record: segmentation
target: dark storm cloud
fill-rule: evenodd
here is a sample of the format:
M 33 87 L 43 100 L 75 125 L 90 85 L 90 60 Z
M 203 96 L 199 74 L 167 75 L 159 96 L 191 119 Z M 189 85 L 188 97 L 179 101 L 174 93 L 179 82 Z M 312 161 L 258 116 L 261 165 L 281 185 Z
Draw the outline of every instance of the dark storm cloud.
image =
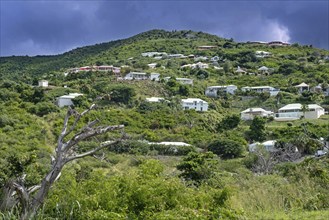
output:
M 266 10 L 267 17 L 271 19 L 275 19 L 279 22 L 283 24 L 289 29 L 291 41 L 296 42 L 303 44 L 312 44 L 318 47 L 322 48 L 329 49 L 329 1 L 325 0 L 326 1 L 302 1 L 290 2 L 273 2 L 271 6 L 267 5 L 264 5 L 264 10 Z
M 152 29 L 190 29 L 198 31 L 204 31 L 228 38 L 233 38 L 238 41 L 259 40 L 265 41 L 278 40 L 311 44 L 315 46 L 328 49 L 328 33 L 329 5 L 328 1 L 218 1 L 12 1 L 1 1 L 1 55 L 21 55 L 52 54 L 61 53 L 76 47 L 86 45 L 128 37 L 138 33 Z

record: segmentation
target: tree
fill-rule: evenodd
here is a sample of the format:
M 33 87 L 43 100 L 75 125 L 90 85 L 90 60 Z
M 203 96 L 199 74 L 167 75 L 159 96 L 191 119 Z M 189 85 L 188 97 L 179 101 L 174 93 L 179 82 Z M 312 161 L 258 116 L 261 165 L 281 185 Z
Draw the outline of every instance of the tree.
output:
M 223 66 L 224 72 L 227 73 L 231 72 L 232 66 L 230 62 L 226 61 Z
M 182 177 L 186 180 L 190 180 L 195 182 L 197 186 L 198 185 L 203 181 L 203 180 L 208 179 L 212 176 L 217 161 L 213 159 L 215 156 L 212 152 L 202 153 L 190 152 L 183 160 L 180 164 L 177 165 L 177 169 L 181 171 L 180 177 Z
M 188 86 L 186 85 L 179 85 L 178 92 L 177 93 L 182 96 L 188 96 L 190 94 L 190 90 Z
M 236 128 L 239 124 L 241 120 L 239 115 L 233 114 L 235 115 L 230 115 L 225 117 L 218 125 L 218 129 L 216 129 L 220 131 L 232 129 Z
M 128 104 L 132 97 L 136 94 L 134 89 L 126 86 L 118 86 L 112 89 L 111 90 L 111 95 L 110 93 L 111 101 L 112 101 L 116 103 L 121 103 Z
M 303 111 L 303 116 L 301 117 L 305 118 L 305 114 L 308 110 L 309 111 L 308 105 L 307 104 L 303 104 L 301 107 L 302 113 Z
M 26 175 L 24 174 L 17 178 L 11 181 L 4 187 L 0 206 L 1 210 L 7 210 L 15 207 L 19 207 L 21 211 L 20 219 L 32 219 L 43 204 L 53 183 L 60 177 L 62 169 L 68 162 L 91 155 L 104 148 L 118 143 L 122 141 L 122 137 L 117 139 L 100 143 L 98 147 L 93 148 L 82 153 L 79 150 L 78 144 L 83 141 L 89 140 L 91 138 L 105 133 L 111 131 L 120 130 L 124 129 L 124 125 L 104 126 L 93 127 L 100 121 L 97 119 L 88 123 L 84 127 L 79 130 L 76 129 L 82 117 L 96 107 L 93 103 L 90 108 L 82 112 L 81 114 L 73 109 L 69 108 L 65 117 L 63 127 L 57 141 L 57 145 L 55 151 L 55 155 L 51 157 L 51 168 L 47 174 L 45 175 L 40 184 L 27 188 L 24 183 Z
M 224 159 L 230 159 L 234 158 L 241 157 L 244 151 L 244 145 L 241 143 L 237 141 L 228 139 L 225 139 L 221 140 L 217 140 L 208 145 L 208 149 L 219 156 Z
M 254 141 L 263 141 L 266 139 L 266 135 L 265 128 L 266 120 L 263 118 L 258 116 L 253 119 L 248 132 L 247 133 L 248 138 Z

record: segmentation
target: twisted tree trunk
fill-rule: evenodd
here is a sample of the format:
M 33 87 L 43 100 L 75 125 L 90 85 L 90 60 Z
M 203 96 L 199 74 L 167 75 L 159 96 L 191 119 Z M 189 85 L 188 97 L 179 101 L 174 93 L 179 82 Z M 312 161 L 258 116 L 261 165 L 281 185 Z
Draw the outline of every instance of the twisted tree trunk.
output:
M 0 205 L 1 210 L 9 209 L 19 204 L 21 208 L 21 220 L 32 219 L 43 204 L 53 183 L 58 179 L 65 164 L 71 161 L 91 155 L 100 150 L 111 145 L 119 143 L 123 140 L 124 134 L 121 138 L 111 141 L 102 142 L 100 146 L 81 154 L 77 152 L 77 144 L 81 141 L 103 134 L 110 131 L 119 130 L 123 130 L 124 125 L 105 126 L 93 127 L 100 121 L 96 120 L 91 122 L 73 135 L 73 137 L 65 141 L 65 138 L 75 130 L 80 119 L 91 110 L 95 108 L 94 103 L 91 107 L 80 114 L 73 109 L 69 108 L 65 117 L 62 131 L 58 138 L 55 157 L 52 157 L 52 166 L 50 170 L 39 185 L 26 189 L 24 186 L 24 178 L 14 181 L 8 183 L 4 190 L 3 196 L 3 200 Z M 74 119 L 73 125 L 69 126 L 69 120 L 72 116 Z M 36 191 L 35 195 L 32 194 Z

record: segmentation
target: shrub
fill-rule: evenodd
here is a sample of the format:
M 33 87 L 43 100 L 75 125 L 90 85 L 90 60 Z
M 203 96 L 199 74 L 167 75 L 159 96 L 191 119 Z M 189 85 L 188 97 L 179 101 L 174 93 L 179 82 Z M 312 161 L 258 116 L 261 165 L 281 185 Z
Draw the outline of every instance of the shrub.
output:
M 223 139 L 225 140 L 217 140 L 211 143 L 208 147 L 208 149 L 219 156 L 224 159 L 229 159 L 234 158 L 241 157 L 244 152 L 244 145 L 241 143 L 240 142 L 228 139 Z
M 179 176 L 187 180 L 193 181 L 198 185 L 204 180 L 208 179 L 213 175 L 217 162 L 218 161 L 214 160 L 215 155 L 212 152 L 202 153 L 191 152 L 185 157 L 181 163 L 177 165 L 177 169 L 183 172 L 179 175 Z

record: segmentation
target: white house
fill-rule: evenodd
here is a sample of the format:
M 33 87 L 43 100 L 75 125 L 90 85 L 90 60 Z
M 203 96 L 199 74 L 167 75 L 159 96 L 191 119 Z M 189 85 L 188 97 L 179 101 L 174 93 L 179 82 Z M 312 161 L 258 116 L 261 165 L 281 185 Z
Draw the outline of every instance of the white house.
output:
M 57 101 L 57 105 L 60 107 L 68 106 L 73 105 L 72 99 L 73 99 L 79 96 L 83 95 L 84 94 L 76 93 L 70 93 L 69 95 L 65 95 L 58 97 Z
M 193 85 L 193 79 L 185 78 L 174 78 L 176 81 L 182 84 Z M 162 78 L 166 81 L 169 81 L 169 79 L 173 78 L 171 77 L 166 77 Z
M 208 57 L 202 56 L 198 56 L 194 58 L 194 61 L 204 61 L 208 60 Z
M 273 42 L 268 42 L 268 45 L 271 46 L 287 46 L 291 45 L 287 42 L 277 41 L 271 41 Z
M 270 52 L 262 51 L 257 51 L 256 50 L 255 55 L 257 58 L 261 58 L 270 57 L 271 55 L 271 53 Z
M 186 58 L 188 57 L 182 54 L 168 54 L 168 58 Z
M 244 120 L 253 120 L 256 116 L 263 117 L 268 117 L 273 115 L 273 112 L 264 110 L 265 109 L 259 108 L 248 108 L 240 113 L 241 115 L 241 119 Z
M 48 87 L 48 81 L 46 80 L 39 80 L 38 82 L 38 86 L 41 87 Z
M 167 53 L 163 52 L 147 52 L 140 54 L 144 57 L 153 57 L 158 56 L 167 55 Z
M 322 93 L 324 94 L 322 95 L 329 96 L 329 87 L 328 83 L 327 85 L 320 84 L 316 86 L 313 88 L 314 93 L 315 92 Z
M 207 111 L 208 109 L 208 103 L 205 101 L 201 99 L 195 98 L 188 98 L 186 99 L 182 99 L 181 102 L 182 106 L 184 110 L 195 109 L 197 111 Z
M 160 74 L 158 73 L 151 73 L 149 78 L 150 80 L 159 81 L 160 79 Z
M 260 93 L 265 92 L 269 92 L 270 94 L 270 96 L 276 96 L 278 94 L 280 90 L 273 87 L 267 86 L 257 86 L 253 87 L 243 87 L 240 89 L 244 92 L 248 91 L 252 91 Z
M 189 68 L 194 69 L 196 68 L 205 69 L 209 68 L 209 65 L 205 63 L 199 62 L 198 63 L 192 64 L 187 64 L 180 67 L 183 68 Z
M 191 145 L 184 142 L 148 142 L 148 144 L 153 145 L 159 145 L 174 146 L 191 146 Z
M 303 116 L 307 119 L 316 119 L 325 114 L 324 108 L 316 104 L 311 104 L 307 105 L 305 109 L 303 111 L 303 105 L 299 103 L 295 103 L 293 104 L 289 104 L 279 109 L 274 119 L 277 121 L 290 121 L 299 119 Z
M 238 74 L 243 73 L 241 74 L 248 73 L 242 69 L 238 66 L 236 71 L 234 72 L 236 73 L 240 73 Z
M 263 74 L 268 73 L 269 69 L 269 68 L 265 66 L 261 66 L 263 67 L 258 68 L 258 71 Z
M 164 101 L 164 98 L 158 97 L 153 97 L 149 98 L 146 98 L 146 101 L 149 102 L 159 102 Z
M 147 79 L 158 81 L 160 78 L 160 74 L 158 73 L 151 73 L 151 74 L 136 72 L 131 72 L 127 74 L 124 78 L 126 80 L 149 80 Z
M 94 66 L 94 70 L 95 69 L 99 71 L 112 71 L 114 67 L 112 66 L 114 65 L 102 65 L 100 66 Z
M 126 80 L 145 80 L 149 78 L 147 74 L 146 73 L 136 72 L 131 72 L 127 74 L 124 78 Z
M 217 56 L 215 56 L 211 58 L 210 61 L 215 62 L 219 61 L 220 58 Z
M 249 152 L 254 152 L 257 148 L 257 146 L 262 145 L 265 149 L 266 150 L 270 152 L 274 152 L 276 150 L 275 147 L 276 140 L 270 140 L 266 141 L 262 143 L 257 142 L 252 144 L 249 144 Z
M 185 78 L 175 78 L 177 82 L 181 83 L 182 84 L 193 85 L 193 79 Z M 168 80 L 172 77 L 168 77 L 166 79 Z
M 309 85 L 303 82 L 303 83 L 300 84 L 293 87 L 297 88 L 299 93 L 303 93 L 305 91 L 309 91 Z
M 217 97 L 219 92 L 223 92 L 227 93 L 234 94 L 237 89 L 237 86 L 233 85 L 228 85 L 226 86 L 213 86 L 207 87 L 207 89 L 205 91 L 205 95 L 209 97 Z
M 208 45 L 204 45 L 202 46 L 198 46 L 198 48 L 196 49 L 201 50 L 208 50 L 215 49 L 218 47 L 216 46 Z
M 151 69 L 155 69 L 157 64 L 158 63 L 151 63 L 147 65 L 149 66 L 148 67 Z

